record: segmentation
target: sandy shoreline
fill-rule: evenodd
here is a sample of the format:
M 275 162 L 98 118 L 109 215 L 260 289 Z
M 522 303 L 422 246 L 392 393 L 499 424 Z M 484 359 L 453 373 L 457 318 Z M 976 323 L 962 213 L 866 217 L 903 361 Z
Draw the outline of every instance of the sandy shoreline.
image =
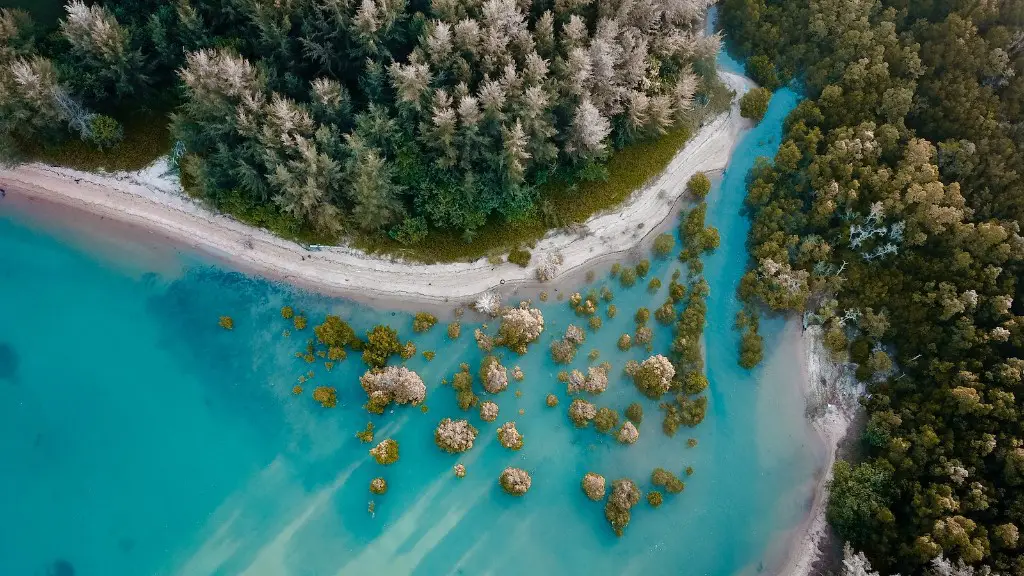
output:
M 826 516 L 827 508 L 827 485 L 831 478 L 839 447 L 852 426 L 857 408 L 857 398 L 860 392 L 843 366 L 832 363 L 823 345 L 820 326 L 809 326 L 801 331 L 799 324 L 801 319 L 797 316 L 788 321 L 795 324 L 803 357 L 802 369 L 801 390 L 806 399 L 809 412 L 813 410 L 815 414 L 808 414 L 809 423 L 826 452 L 822 470 L 816 478 L 813 500 L 807 516 L 794 531 L 786 548 L 786 552 L 774 574 L 790 576 L 808 576 L 820 555 L 819 546 L 828 534 L 829 528 Z
M 152 230 L 247 270 L 332 295 L 369 298 L 382 303 L 460 304 L 473 301 L 478 295 L 494 288 L 506 296 L 517 289 L 537 287 L 534 266 L 543 255 L 561 253 L 564 262 L 556 279 L 544 285 L 549 288 L 589 267 L 606 262 L 643 244 L 664 221 L 675 216 L 675 206 L 690 176 L 699 171 L 710 172 L 724 169 L 734 148 L 751 123 L 740 117 L 736 100 L 730 110 L 701 129 L 672 160 L 664 172 L 613 212 L 595 215 L 586 222 L 586 235 L 556 230 L 537 243 L 531 267 L 525 268 L 510 264 L 493 265 L 483 258 L 474 262 L 426 265 L 382 258 L 347 247 L 333 247 L 311 252 L 302 246 L 211 211 L 184 195 L 175 182 L 158 178 L 162 168 L 159 164 L 139 173 L 95 174 L 34 163 L 0 171 L 0 185 L 11 195 L 21 195 L 57 203 Z M 740 96 L 752 85 L 745 77 L 722 72 L 722 79 Z

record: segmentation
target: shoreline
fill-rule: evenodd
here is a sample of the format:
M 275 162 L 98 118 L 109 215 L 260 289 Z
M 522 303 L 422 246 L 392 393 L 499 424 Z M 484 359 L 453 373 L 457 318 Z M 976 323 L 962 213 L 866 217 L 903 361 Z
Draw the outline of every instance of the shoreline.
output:
M 496 289 L 505 299 L 521 291 L 542 290 L 556 292 L 592 268 L 644 248 L 675 214 L 690 176 L 697 172 L 715 172 L 725 169 L 734 148 L 752 124 L 739 115 L 738 98 L 753 85 L 748 78 L 720 71 L 721 79 L 737 94 L 730 109 L 699 130 L 673 158 L 663 172 L 613 210 L 596 214 L 585 222 L 586 235 L 560 230 L 550 232 L 534 247 L 532 265 L 548 254 L 560 253 L 564 260 L 555 279 L 542 283 L 535 279 L 535 266 L 524 268 L 508 263 L 492 266 L 485 257 L 469 263 L 423 264 L 375 256 L 343 245 L 311 251 L 300 245 L 208 209 L 185 195 L 176 181 L 161 177 L 166 165 L 161 161 L 137 173 L 96 174 L 33 163 L 0 171 L 0 184 L 9 195 L 41 200 L 125 223 L 169 238 L 239 269 L 320 293 L 388 306 L 407 307 L 414 304 L 454 307 L 470 303 L 481 294 Z
M 787 322 L 797 323 L 799 343 L 803 356 L 801 390 L 808 407 L 807 421 L 826 452 L 822 470 L 815 477 L 814 495 L 807 515 L 787 538 L 788 542 L 783 548 L 785 552 L 773 573 L 788 576 L 808 576 L 821 555 L 820 545 L 826 540 L 830 529 L 826 518 L 828 494 L 827 488 L 840 447 L 855 421 L 856 401 L 859 391 L 851 386 L 854 382 L 845 372 L 842 366 L 831 361 L 822 343 L 820 326 L 811 326 L 801 330 L 799 317 L 792 317 Z M 820 414 L 811 414 L 811 410 L 820 411 Z

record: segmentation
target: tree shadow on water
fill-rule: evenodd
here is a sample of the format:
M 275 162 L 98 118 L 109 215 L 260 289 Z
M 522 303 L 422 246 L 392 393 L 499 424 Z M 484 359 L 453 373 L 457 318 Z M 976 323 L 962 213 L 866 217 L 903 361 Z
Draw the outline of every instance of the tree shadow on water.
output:
M 16 379 L 19 362 L 18 354 L 10 344 L 0 342 L 0 379 L 12 381 Z

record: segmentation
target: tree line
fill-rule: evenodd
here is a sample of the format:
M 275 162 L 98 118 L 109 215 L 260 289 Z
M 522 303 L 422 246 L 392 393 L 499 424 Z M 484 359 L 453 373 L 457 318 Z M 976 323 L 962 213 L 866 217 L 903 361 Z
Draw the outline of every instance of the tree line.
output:
M 751 265 L 741 285 L 741 296 L 770 310 L 803 312 L 808 322 L 822 324 L 825 344 L 838 361 L 850 363 L 869 391 L 862 401 L 869 417 L 861 438 L 862 462 L 836 462 L 827 516 L 836 530 L 884 573 L 1024 574 L 1020 528 L 1024 523 L 1024 447 L 1020 395 L 1024 365 L 1024 322 L 1020 279 L 1024 273 L 1024 73 L 1024 3 L 963 0 L 724 0 L 722 19 L 728 39 L 744 56 L 749 73 L 769 89 L 793 82 L 808 97 L 787 117 L 783 143 L 772 163 L 760 161 L 749 182 L 747 203 L 753 221 L 749 237 Z
M 171 116 L 172 136 L 183 144 L 182 176 L 191 191 L 222 206 L 258 207 L 285 214 L 305 227 L 330 237 L 344 231 L 390 235 L 401 242 L 416 243 L 432 228 L 456 231 L 468 242 L 489 219 L 514 220 L 544 212 L 544 183 L 602 178 L 604 161 L 613 150 L 642 139 L 656 138 L 684 122 L 713 77 L 719 37 L 701 34 L 708 0 L 538 0 L 534 2 L 423 0 L 176 0 L 115 0 L 88 3 L 72 0 L 56 32 L 37 31 L 24 12 L 4 9 L 0 15 L 0 139 L 6 157 L 16 153 L 18 142 L 80 138 L 108 147 L 122 136 L 117 113 L 168 92 L 180 103 Z

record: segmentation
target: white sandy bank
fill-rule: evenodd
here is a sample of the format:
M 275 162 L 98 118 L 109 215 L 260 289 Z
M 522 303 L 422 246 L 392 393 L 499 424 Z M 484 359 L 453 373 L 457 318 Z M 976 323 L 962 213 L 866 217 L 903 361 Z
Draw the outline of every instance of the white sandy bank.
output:
M 510 264 L 492 265 L 484 257 L 474 262 L 428 265 L 379 257 L 348 247 L 333 247 L 311 252 L 303 246 L 213 212 L 183 194 L 175 180 L 160 177 L 165 165 L 161 161 L 149 169 L 134 173 L 96 174 L 34 163 L 0 171 L 0 185 L 9 192 L 56 202 L 119 220 L 180 239 L 190 245 L 253 271 L 325 292 L 403 302 L 413 301 L 427 303 L 464 302 L 503 284 L 505 290 L 534 279 L 534 269 Z M 686 182 L 696 172 L 724 169 L 737 142 L 751 124 L 740 116 L 735 99 L 730 110 L 702 128 L 672 160 L 665 171 L 614 211 L 593 216 L 585 223 L 587 234 L 555 230 L 539 242 L 533 252 L 535 265 L 543 255 L 560 252 L 564 259 L 559 276 L 604 256 L 632 249 L 661 222 L 672 215 L 674 203 L 684 191 Z M 722 72 L 722 80 L 740 96 L 752 86 L 745 77 Z
M 777 574 L 789 576 L 808 576 L 819 555 L 819 544 L 827 534 L 829 529 L 826 517 L 827 501 L 827 485 L 831 478 L 839 444 L 849 431 L 859 407 L 857 398 L 864 392 L 853 376 L 851 366 L 831 362 L 828 351 L 823 346 L 821 326 L 813 325 L 807 327 L 800 336 L 804 355 L 804 393 L 807 399 L 808 417 L 826 450 L 824 469 L 815 489 L 813 503 L 808 516 L 798 529 L 784 562 Z

